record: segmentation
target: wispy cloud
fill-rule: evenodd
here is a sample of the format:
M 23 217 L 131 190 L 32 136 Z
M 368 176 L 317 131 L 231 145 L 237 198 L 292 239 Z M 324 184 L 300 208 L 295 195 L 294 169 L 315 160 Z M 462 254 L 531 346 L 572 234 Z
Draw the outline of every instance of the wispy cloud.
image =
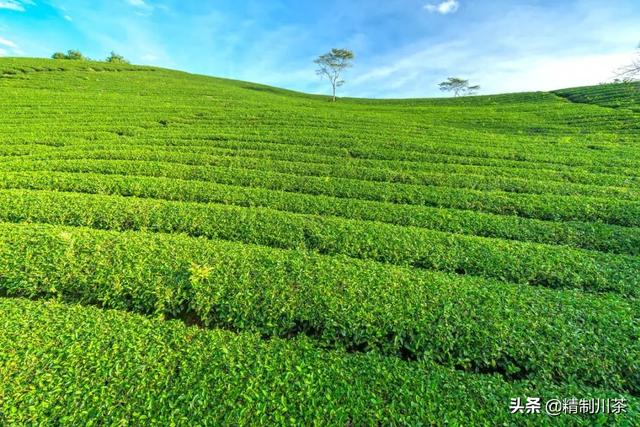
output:
M 432 13 L 447 14 L 454 13 L 458 10 L 459 6 L 459 2 L 456 0 L 445 0 L 437 4 L 428 4 L 424 6 L 424 9 Z
M 139 16 L 147 17 L 152 15 L 156 8 L 155 5 L 151 4 L 148 0 L 123 0 L 135 9 L 135 14 Z
M 131 5 L 137 7 L 148 7 L 148 6 L 144 0 L 125 0 Z
M 13 42 L 10 40 L 0 37 L 0 45 L 1 45 L 12 48 L 17 48 L 17 45 Z
M 25 10 L 24 6 L 19 2 L 15 0 L 3 0 L 5 1 L 0 1 L 0 9 L 12 10 L 13 11 L 24 12 Z
M 148 11 L 152 10 L 154 7 L 150 4 L 148 3 L 144 0 L 125 0 L 128 4 L 134 7 Z
M 73 22 L 73 18 L 72 17 L 69 13 L 67 8 L 65 6 L 57 4 L 56 2 L 51 1 L 50 3 L 46 3 L 58 12 L 60 17 L 65 20 L 69 22 Z
M 34 6 L 35 4 L 34 0 L 0 0 L 0 9 L 4 9 L 9 10 L 20 12 L 25 12 L 25 5 Z
M 20 49 L 16 43 L 10 40 L 0 36 L 0 49 L 2 52 L 0 56 L 5 56 L 10 54 L 15 55 L 22 55 L 24 52 Z

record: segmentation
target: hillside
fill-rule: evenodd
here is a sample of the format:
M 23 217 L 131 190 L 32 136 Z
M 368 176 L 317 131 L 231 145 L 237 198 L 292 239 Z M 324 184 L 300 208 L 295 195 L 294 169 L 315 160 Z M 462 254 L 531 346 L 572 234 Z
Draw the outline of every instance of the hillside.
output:
M 118 425 L 316 424 L 321 425 L 513 425 L 640 425 L 640 121 L 638 97 L 625 85 L 451 99 L 376 100 L 343 99 L 333 105 L 325 97 L 157 68 L 78 61 L 0 58 L 0 391 L 0 423 L 20 425 L 43 422 L 82 426 L 89 421 Z M 593 416 L 509 414 L 510 399 L 515 398 L 626 398 L 627 414 Z
M 633 83 L 611 84 L 605 84 L 597 86 L 585 87 L 561 90 L 554 92 L 559 96 L 564 97 L 573 102 L 599 105 L 600 106 L 614 108 L 625 108 L 635 112 L 640 112 L 640 81 Z

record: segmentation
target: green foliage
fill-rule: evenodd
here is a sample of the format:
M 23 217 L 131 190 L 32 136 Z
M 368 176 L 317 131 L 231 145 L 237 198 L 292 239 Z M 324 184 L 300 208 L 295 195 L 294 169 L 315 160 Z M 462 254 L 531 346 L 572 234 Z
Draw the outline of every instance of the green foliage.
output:
M 39 172 L 18 172 L 0 173 L 0 189 L 27 188 L 33 190 L 51 190 L 91 194 L 109 194 L 153 199 L 233 205 L 244 207 L 263 207 L 285 212 L 339 217 L 445 231 L 454 233 L 532 242 L 564 245 L 579 248 L 631 255 L 640 255 L 640 229 L 636 227 L 625 227 L 599 223 L 546 221 L 507 215 L 488 214 L 467 210 L 392 203 L 278 190 L 294 188 L 278 181 L 279 175 L 266 175 L 264 180 L 257 179 L 258 172 L 239 169 L 226 170 L 168 164 L 161 169 L 129 161 L 121 162 L 68 161 L 61 163 L 37 161 L 32 164 L 20 163 L 22 169 L 33 169 Z M 196 178 L 216 180 L 224 183 L 193 180 Z M 40 172 L 48 169 L 72 172 Z M 195 210 L 203 206 L 188 204 Z M 305 189 L 296 186 L 297 192 Z M 135 177 L 125 176 L 134 172 Z
M 67 52 L 66 59 L 75 60 L 81 60 L 85 59 L 81 52 L 77 50 L 70 50 Z
M 223 239 L 290 249 L 300 248 L 326 254 L 343 254 L 351 257 L 419 268 L 474 275 L 517 283 L 545 286 L 555 288 L 571 288 L 602 292 L 609 291 L 637 297 L 640 283 L 640 260 L 636 257 L 575 250 L 559 247 L 470 236 L 463 236 L 436 231 L 353 220 L 286 213 L 268 209 L 196 204 L 117 197 L 66 194 L 55 192 L 17 191 L 0 192 L 0 220 L 38 222 L 119 230 L 134 230 L 147 229 L 169 233 L 183 233 L 215 239 Z
M 0 359 L 0 375 L 12 381 L 0 381 L 0 413 L 8 425 L 54 424 L 59 425 L 351 425 L 412 425 L 448 423 L 454 425 L 483 425 L 489 419 L 499 424 L 539 425 L 541 416 L 511 415 L 508 409 L 509 400 L 515 396 L 539 396 L 547 399 L 575 395 L 597 398 L 618 398 L 619 394 L 605 390 L 565 385 L 536 386 L 527 382 L 506 382 L 495 376 L 469 374 L 446 369 L 427 361 L 408 363 L 375 354 L 346 355 L 342 352 L 320 350 L 304 339 L 262 341 L 255 334 L 235 334 L 223 331 L 202 331 L 173 322 L 162 322 L 124 313 L 77 306 L 2 299 L 0 303 L 0 322 L 3 326 L 0 343 L 4 355 Z M 596 417 L 562 416 L 548 419 L 548 425 L 592 426 Z M 628 415 L 609 415 L 600 419 L 610 424 L 627 421 L 633 424 L 640 416 L 635 409 Z M 626 396 L 632 408 L 637 408 L 638 399 Z
M 52 59 L 77 60 L 86 60 L 86 59 L 79 50 L 68 50 L 66 54 L 65 53 L 57 52 L 52 55 Z
M 129 64 L 129 61 L 125 59 L 122 55 L 116 54 L 116 53 L 112 51 L 105 61 L 109 63 L 128 64 Z
M 572 102 L 580 103 L 593 104 L 605 107 L 616 108 L 628 108 L 640 112 L 640 82 L 628 82 L 624 83 L 613 83 L 596 86 L 561 90 L 554 92 L 558 95 Z
M 568 381 L 630 392 L 639 391 L 638 365 L 640 345 L 635 338 L 640 330 L 633 319 L 639 314 L 637 305 L 609 295 L 586 294 L 506 284 L 467 276 L 450 275 L 296 251 L 284 251 L 264 247 L 153 233 L 114 233 L 64 227 L 3 225 L 0 229 L 1 293 L 32 298 L 57 297 L 66 301 L 179 318 L 191 314 L 206 326 L 259 332 L 263 335 L 287 337 L 303 333 L 324 346 L 377 351 L 406 358 L 427 358 L 447 366 L 478 372 L 492 371 L 505 376 L 543 381 Z
M 185 425 L 291 424 L 298 425 L 636 425 L 639 384 L 640 126 L 635 86 L 622 84 L 534 93 L 439 99 L 385 100 L 349 99 L 329 106 L 325 98 L 263 86 L 122 63 L 1 58 L 0 67 L 0 330 L 0 424 L 17 425 Z M 630 413 L 620 416 L 543 418 L 508 414 L 509 398 L 540 395 L 551 397 L 628 397 L 632 404 Z

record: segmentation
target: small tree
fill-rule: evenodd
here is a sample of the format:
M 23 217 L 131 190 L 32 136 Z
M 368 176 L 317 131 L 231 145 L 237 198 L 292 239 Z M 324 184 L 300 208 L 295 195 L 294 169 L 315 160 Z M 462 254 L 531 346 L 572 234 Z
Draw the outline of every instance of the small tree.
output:
M 480 85 L 469 86 L 469 80 L 465 80 L 460 78 L 454 77 L 450 77 L 445 81 L 440 83 L 439 86 L 441 91 L 449 92 L 453 92 L 455 97 L 462 95 L 472 95 L 476 93 L 480 89 Z
M 52 55 L 52 59 L 67 59 L 65 54 L 61 52 L 57 52 Z
M 352 61 L 354 58 L 354 53 L 347 49 L 339 49 L 333 48 L 330 52 L 320 56 L 314 62 L 319 67 L 315 72 L 322 78 L 327 78 L 332 86 L 332 101 L 336 102 L 336 89 L 344 84 L 346 82 L 341 79 L 342 73 L 348 68 L 352 66 Z
M 112 51 L 110 54 L 110 56 L 106 58 L 106 62 L 113 63 L 125 64 L 129 64 L 129 61 L 124 58 L 123 56 L 119 55 Z
M 81 52 L 77 50 L 69 50 L 67 53 L 66 57 L 68 57 L 65 59 L 74 60 L 83 60 L 85 59 Z

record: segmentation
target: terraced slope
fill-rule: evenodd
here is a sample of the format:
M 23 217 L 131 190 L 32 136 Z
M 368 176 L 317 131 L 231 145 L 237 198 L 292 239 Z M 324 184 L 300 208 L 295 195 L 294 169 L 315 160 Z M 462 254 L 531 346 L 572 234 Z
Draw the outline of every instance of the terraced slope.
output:
M 640 422 L 640 119 L 634 111 L 568 101 L 559 94 L 537 93 L 436 100 L 343 100 L 333 105 L 323 98 L 257 85 L 146 67 L 29 59 L 0 59 L 0 69 L 0 377 L 0 421 L 7 424 L 51 423 L 75 425 L 92 421 L 113 424 L 198 425 L 228 423 L 361 425 L 366 424 L 541 425 L 631 425 Z M 509 399 L 528 396 L 548 398 L 626 398 L 626 415 L 560 416 L 509 414 Z M 619 86 L 597 87 L 601 99 L 617 98 Z
M 640 82 L 630 82 L 622 84 L 604 84 L 597 86 L 576 88 L 561 90 L 554 92 L 559 96 L 564 97 L 573 102 L 586 103 L 613 108 L 627 108 L 640 113 Z

